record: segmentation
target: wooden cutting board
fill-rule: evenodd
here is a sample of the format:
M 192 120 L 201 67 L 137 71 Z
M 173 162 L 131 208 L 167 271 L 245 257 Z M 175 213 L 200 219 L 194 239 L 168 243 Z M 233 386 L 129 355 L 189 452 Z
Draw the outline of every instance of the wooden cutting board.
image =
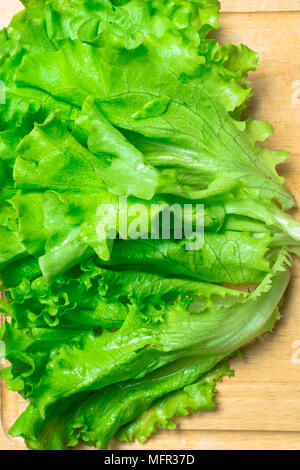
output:
M 216 411 L 203 413 L 189 418 L 179 419 L 179 430 L 160 432 L 143 446 L 136 443 L 123 445 L 112 443 L 111 449 L 232 449 L 300 449 L 300 262 L 296 260 L 293 272 L 294 276 L 286 297 L 286 304 L 282 311 L 283 318 L 276 328 L 274 334 L 267 334 L 246 348 L 244 362 L 236 358 L 230 362 L 236 373 L 234 378 L 226 378 L 219 386 Z M 251 75 L 255 92 L 250 105 L 252 117 L 269 121 L 274 125 L 276 133 L 269 143 L 272 148 L 283 148 L 291 151 L 291 157 L 281 166 L 280 173 L 287 178 L 287 185 L 300 204 L 300 0 L 222 0 L 221 30 L 216 34 L 221 42 L 244 43 L 260 53 L 260 70 Z M 15 394 L 7 391 L 2 383 L 1 394 L 1 405 L 0 449 L 24 449 L 22 439 L 10 439 L 6 433 L 7 429 L 24 408 L 24 401 Z M 22 7 L 18 0 L 0 0 L 0 26 L 7 25 L 11 16 Z M 300 222 L 300 214 L 295 210 L 296 217 Z

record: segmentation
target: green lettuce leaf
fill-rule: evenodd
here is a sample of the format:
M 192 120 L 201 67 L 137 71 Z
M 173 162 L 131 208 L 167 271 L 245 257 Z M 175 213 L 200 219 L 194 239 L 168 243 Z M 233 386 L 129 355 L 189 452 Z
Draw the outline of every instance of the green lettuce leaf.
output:
M 214 0 L 23 0 L 25 8 L 14 17 L 8 27 L 0 31 L 0 79 L 5 88 L 5 103 L 0 105 L 0 275 L 6 297 L 0 300 L 0 308 L 8 318 L 0 331 L 10 366 L 0 372 L 8 387 L 20 393 L 30 403 L 10 431 L 12 436 L 22 436 L 31 449 L 63 449 L 81 442 L 104 450 L 112 439 L 145 441 L 158 428 L 175 428 L 174 417 L 214 407 L 215 383 L 224 375 L 231 375 L 226 360 L 242 347 L 274 327 L 290 276 L 291 252 L 299 256 L 300 226 L 286 211 L 295 204 L 276 168 L 289 154 L 260 145 L 274 133 L 271 124 L 243 117 L 251 91 L 248 73 L 258 68 L 258 55 L 244 45 L 220 44 L 207 33 L 219 27 L 220 2 Z M 165 236 L 163 217 L 177 205 L 193 232 L 177 238 L 177 218 L 170 215 L 170 233 Z M 204 235 L 196 247 L 200 229 Z M 157 229 L 153 240 L 152 223 Z
M 136 420 L 132 421 L 118 431 L 115 437 L 117 441 L 124 441 L 129 442 L 136 439 L 141 443 L 145 442 L 148 438 L 160 428 L 165 429 L 174 429 L 178 426 L 174 417 L 181 416 L 186 416 L 191 413 L 197 413 L 204 410 L 211 410 L 215 409 L 215 404 L 213 399 L 216 392 L 216 383 L 224 376 L 233 376 L 234 372 L 228 366 L 225 360 L 217 365 L 217 366 L 194 383 L 161 398 L 155 401 L 150 408 L 142 413 Z
M 115 266 L 127 266 L 143 270 L 147 268 L 153 271 L 157 269 L 168 274 L 189 276 L 210 282 L 249 283 L 258 283 L 262 281 L 265 273 L 269 271 L 269 262 L 265 257 L 271 238 L 267 233 L 259 238 L 247 233 L 226 232 L 222 233 L 206 233 L 204 246 L 199 250 L 186 250 L 186 242 L 179 241 L 157 240 L 116 241 L 108 264 Z
M 114 333 L 105 331 L 101 336 L 88 335 L 82 347 L 62 347 L 46 368 L 39 384 L 30 396 L 38 405 L 42 416 L 45 409 L 59 399 L 72 395 L 76 392 L 103 387 L 132 378 L 139 378 L 181 357 L 189 357 L 199 350 L 201 358 L 213 355 L 225 357 L 269 328 L 275 322 L 274 312 L 283 295 L 291 275 L 283 265 L 287 262 L 286 253 L 280 252 L 271 273 L 267 275 L 262 283 L 246 301 L 236 303 L 231 306 L 218 308 L 212 312 L 210 308 L 203 312 L 189 312 L 181 303 L 176 302 L 172 305 L 165 305 L 163 309 L 157 309 L 150 306 L 146 317 L 132 307 L 121 329 Z M 103 351 L 100 357 L 96 354 L 99 350 Z
M 162 30 L 158 37 L 150 31 L 141 31 L 140 40 L 130 46 L 118 30 L 100 31 L 100 43 L 91 41 L 81 42 L 80 35 L 63 35 L 59 42 L 59 50 L 34 52 L 25 55 L 15 76 L 16 84 L 20 91 L 43 94 L 81 110 L 86 97 L 91 95 L 96 97 L 99 110 L 112 125 L 135 133 L 150 145 L 153 165 L 153 151 L 161 166 L 165 156 L 168 168 L 162 173 L 170 175 L 170 165 L 173 183 L 161 181 L 159 192 L 173 192 L 189 197 L 201 198 L 201 190 L 192 196 L 188 185 L 182 185 L 176 174 L 177 159 L 185 169 L 192 168 L 198 176 L 198 187 L 203 190 L 217 180 L 219 175 L 241 180 L 263 200 L 277 199 L 284 207 L 291 207 L 294 201 L 278 179 L 275 167 L 278 162 L 277 155 L 272 156 L 270 152 L 259 151 L 253 139 L 254 133 L 252 127 L 233 119 L 228 113 L 244 105 L 251 90 L 245 87 L 245 76 L 248 71 L 256 68 L 257 57 L 245 47 L 220 46 L 214 41 L 197 34 L 210 12 L 212 21 L 217 12 L 217 2 L 202 2 L 203 8 L 196 9 L 201 21 L 190 22 L 196 41 L 185 37 L 185 28 L 176 31 L 172 29 Z M 124 6 L 112 7 L 122 16 L 124 7 L 132 12 L 138 2 L 139 12 L 146 12 L 146 3 L 131 1 Z M 68 8 L 59 9 L 61 19 L 69 14 Z M 168 15 L 173 16 L 172 9 L 164 8 Z M 150 24 L 157 14 L 154 7 Z M 53 103 L 51 99 L 48 111 L 53 110 Z M 184 2 L 196 13 L 190 2 Z M 77 63 L 86 63 L 85 67 L 78 67 Z M 132 19 L 130 13 L 127 18 L 129 23 Z M 53 15 L 49 22 L 55 23 Z M 51 74 L 48 66 L 51 62 Z
M 164 310 L 165 319 L 161 320 L 162 311 L 150 314 L 143 318 L 131 311 L 121 329 L 112 333 L 106 332 L 99 336 L 88 334 L 81 345 L 62 346 L 46 367 L 40 382 L 29 396 L 29 400 L 33 403 L 12 429 L 12 436 L 20 435 L 26 438 L 29 445 L 35 448 L 59 448 L 76 443 L 76 432 L 83 440 L 100 448 L 105 448 L 109 440 L 117 430 L 137 417 L 140 412 L 147 409 L 157 398 L 192 383 L 206 373 L 222 359 L 233 353 L 238 348 L 266 331 L 271 331 L 279 317 L 276 306 L 282 297 L 290 277 L 285 265 L 289 262 L 285 252 L 280 252 L 271 272 L 256 290 L 244 300 L 228 306 L 221 306 L 212 312 L 209 307 L 200 313 L 186 311 L 181 304 L 176 303 Z M 60 421 L 60 426 L 56 429 L 57 413 L 70 403 L 72 408 L 66 411 L 66 426 Z M 81 404 L 76 414 L 76 396 L 81 398 Z M 99 348 L 103 351 L 100 358 L 96 353 Z M 84 395 L 89 391 L 95 391 L 90 395 Z
M 156 274 L 134 271 L 113 271 L 98 267 L 94 259 L 90 258 L 81 264 L 81 268 L 76 267 L 63 274 L 50 285 L 46 282 L 43 276 L 36 277 L 32 280 L 24 278 L 18 286 L 6 290 L 6 296 L 11 302 L 5 308 L 12 318 L 12 324 L 20 329 L 31 327 L 63 327 L 87 330 L 105 328 L 120 328 L 129 313 L 129 304 L 134 305 L 146 313 L 149 305 L 158 306 L 163 306 L 165 302 L 171 302 L 180 296 L 185 297 L 187 303 L 195 302 L 198 308 L 203 310 L 209 304 L 213 306 L 224 304 L 228 304 L 245 295 L 242 291 L 226 288 L 218 285 L 185 279 L 171 278 Z

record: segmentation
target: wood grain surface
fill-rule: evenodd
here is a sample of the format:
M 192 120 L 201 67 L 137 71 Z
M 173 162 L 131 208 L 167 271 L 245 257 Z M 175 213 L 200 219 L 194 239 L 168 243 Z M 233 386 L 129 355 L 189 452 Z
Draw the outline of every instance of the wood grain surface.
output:
M 244 361 L 237 359 L 230 362 L 236 373 L 234 378 L 226 378 L 219 386 L 216 411 L 202 413 L 189 418 L 179 419 L 179 430 L 160 432 L 142 447 L 138 443 L 122 445 L 112 443 L 111 449 L 300 449 L 300 263 L 296 260 L 293 272 L 294 276 L 286 297 L 286 304 L 282 311 L 282 320 L 278 324 L 273 335 L 267 334 L 246 348 Z M 275 136 L 268 141 L 272 148 L 285 148 L 291 152 L 291 157 L 280 167 L 280 173 L 287 178 L 287 185 L 300 204 L 300 0 L 224 0 L 221 18 L 221 28 L 217 35 L 221 42 L 244 43 L 260 53 L 260 71 L 250 75 L 255 92 L 250 104 L 251 116 L 270 121 L 275 127 Z M 23 440 L 7 438 L 6 431 L 24 407 L 24 401 L 2 385 L 1 405 L 0 449 L 15 449 L 24 448 Z M 0 0 L 0 25 L 6 24 L 21 4 L 16 0 Z M 300 213 L 295 209 L 295 216 L 300 222 Z
M 281 11 L 300 11 L 300 0 L 221 0 L 222 7 L 222 11 L 235 12 L 258 12 Z

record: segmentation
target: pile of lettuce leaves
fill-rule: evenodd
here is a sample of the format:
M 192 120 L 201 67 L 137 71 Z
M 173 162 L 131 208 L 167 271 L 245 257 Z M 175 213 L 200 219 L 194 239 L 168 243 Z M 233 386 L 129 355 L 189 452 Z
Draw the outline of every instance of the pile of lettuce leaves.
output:
M 5 102 L 0 107 L 0 274 L 5 293 L 0 308 L 8 317 L 0 331 L 10 366 L 0 372 L 9 389 L 20 393 L 30 404 L 9 431 L 12 436 L 23 437 L 30 449 L 64 449 L 82 443 L 105 450 L 111 439 L 142 442 L 160 428 L 175 428 L 176 416 L 213 408 L 216 383 L 223 375 L 233 375 L 226 363 L 241 347 L 273 328 L 290 278 L 291 254 L 299 255 L 300 227 L 287 212 L 295 203 L 275 168 L 288 157 L 285 151 L 272 151 L 262 144 L 274 131 L 270 124 L 244 117 L 247 100 L 252 93 L 247 75 L 258 67 L 258 55 L 244 45 L 220 44 L 211 36 L 211 30 L 218 28 L 219 1 L 213 0 L 23 0 L 24 8 L 0 34 L 0 79 L 5 88 Z M 147 237 L 147 220 L 142 221 L 143 233 L 139 239 L 109 238 L 110 220 L 103 234 L 97 229 L 102 217 L 98 210 L 101 203 L 117 209 L 120 195 L 129 203 L 169 207 L 173 204 L 204 204 L 204 246 L 198 250 L 186 250 L 186 240 Z M 197 223 L 192 213 L 191 224 Z

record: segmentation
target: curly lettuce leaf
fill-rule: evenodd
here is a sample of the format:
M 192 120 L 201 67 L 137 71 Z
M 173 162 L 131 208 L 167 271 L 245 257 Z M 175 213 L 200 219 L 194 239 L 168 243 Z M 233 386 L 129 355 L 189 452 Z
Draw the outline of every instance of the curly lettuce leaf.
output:
M 214 396 L 216 392 L 216 384 L 223 376 L 234 376 L 234 371 L 229 368 L 226 361 L 222 361 L 213 369 L 195 382 L 156 400 L 151 407 L 142 413 L 134 420 L 130 422 L 119 430 L 115 436 L 115 440 L 130 442 L 136 439 L 141 443 L 147 441 L 151 435 L 161 429 L 174 429 L 177 427 L 176 416 L 186 416 L 192 413 L 197 413 L 200 411 L 215 409 Z
M 228 304 L 246 295 L 242 291 L 226 288 L 218 285 L 185 279 L 171 278 L 156 274 L 134 271 L 116 271 L 104 269 L 96 265 L 92 257 L 81 264 L 81 268 L 76 267 L 66 272 L 50 285 L 45 280 L 43 276 L 36 277 L 32 280 L 24 278 L 19 285 L 6 290 L 6 297 L 11 301 L 5 308 L 12 318 L 12 324 L 19 329 L 31 327 L 51 327 L 80 328 L 84 330 L 106 328 L 120 328 L 129 313 L 129 305 L 134 305 L 147 315 L 148 304 L 162 306 L 167 302 L 172 302 L 180 296 L 186 299 L 187 304 L 192 302 L 196 303 L 198 308 L 203 310 L 208 305 Z
M 252 91 L 246 87 L 246 73 L 257 68 L 257 56 L 246 47 L 220 46 L 213 40 L 204 37 L 207 32 L 206 26 L 215 27 L 218 8 L 217 2 L 200 2 L 200 9 L 191 2 L 184 2 L 176 11 L 168 4 L 159 9 L 154 6 L 149 10 L 145 2 L 130 1 L 124 5 L 112 6 L 110 2 L 104 2 L 105 22 L 100 18 L 98 27 L 91 18 L 79 26 L 83 20 L 82 15 L 89 17 L 89 6 L 83 2 L 78 4 L 72 12 L 72 35 L 70 31 L 70 8 L 57 1 L 54 10 L 59 14 L 48 16 L 48 34 L 60 49 L 52 51 L 35 51 L 25 55 L 15 77 L 17 87 L 20 93 L 45 94 L 46 107 L 49 96 L 49 111 L 55 108 L 53 97 L 59 110 L 60 102 L 81 110 L 86 96 L 95 96 L 100 111 L 114 127 L 131 131 L 146 139 L 156 150 L 156 159 L 162 160 L 166 155 L 168 168 L 164 170 L 157 191 L 172 192 L 188 197 L 201 198 L 202 192 L 218 179 L 218 175 L 241 180 L 263 200 L 277 199 L 284 207 L 291 207 L 294 201 L 278 179 L 275 167 L 278 162 L 276 155 L 272 156 L 270 152 L 259 152 L 253 140 L 253 133 L 245 124 L 232 118 L 229 113 L 241 108 Z M 182 184 L 176 170 L 176 162 L 178 158 L 185 169 L 194 168 L 198 175 L 198 191 L 186 184 Z M 130 26 L 139 27 L 140 39 L 129 44 L 122 31 L 122 27 L 130 34 Z M 153 25 L 158 17 L 166 15 L 168 27 L 162 27 L 159 35 Z M 181 27 L 175 19 L 181 10 L 188 24 Z M 63 35 L 50 26 L 58 22 L 63 26 Z M 144 26 L 148 23 L 151 27 L 141 28 L 136 20 L 140 13 Z M 127 18 L 120 29 L 116 28 L 119 18 Z M 93 31 L 98 40 L 88 38 Z M 86 67 L 78 67 L 77 63 L 85 63 Z M 157 2 L 157 7 L 162 6 L 163 2 Z M 107 21 L 112 14 L 113 20 Z
M 147 268 L 153 271 L 157 269 L 168 274 L 189 276 L 210 282 L 249 283 L 258 283 L 262 281 L 265 273 L 269 271 L 269 261 L 265 258 L 271 239 L 268 234 L 263 234 L 259 238 L 247 233 L 229 232 L 205 233 L 205 242 L 201 250 L 185 250 L 186 243 L 181 241 L 177 242 L 168 240 L 152 240 L 116 241 L 108 264 L 115 266 L 125 266 L 143 270 Z
M 39 407 L 42 417 L 47 407 L 61 398 L 71 396 L 76 392 L 101 388 L 132 378 L 139 378 L 181 357 L 193 356 L 198 350 L 200 357 L 215 355 L 225 357 L 267 330 L 278 317 L 273 313 L 281 299 L 290 279 L 290 273 L 284 266 L 287 261 L 286 254 L 281 251 L 271 271 L 257 289 L 244 301 L 235 303 L 231 306 L 214 309 L 209 308 L 201 313 L 189 312 L 179 301 L 172 305 L 166 304 L 162 310 L 151 306 L 146 317 L 134 308 L 130 309 L 129 313 L 121 329 L 114 333 L 105 331 L 101 336 L 88 335 L 82 347 L 70 348 L 62 347 L 46 368 L 39 384 L 33 391 L 31 397 Z M 101 357 L 96 353 L 102 351 Z
M 31 405 L 19 419 L 10 431 L 12 435 L 25 437 L 28 446 L 33 449 L 62 449 L 68 446 L 75 445 L 81 440 L 91 446 L 95 446 L 99 449 L 106 449 L 109 441 L 119 427 L 137 417 L 142 410 L 146 410 L 159 397 L 164 393 L 168 394 L 172 390 L 180 390 L 180 387 L 188 387 L 195 379 L 202 375 L 203 363 L 195 358 L 191 358 L 184 360 L 178 361 L 160 369 L 155 373 L 150 374 L 140 380 L 129 381 L 122 384 L 117 384 L 99 391 L 87 394 L 79 394 L 71 399 L 69 403 L 64 399 L 49 410 L 43 422 L 37 408 Z M 65 418 L 63 426 L 59 417 L 60 412 L 64 414 Z M 213 361 L 206 359 L 207 368 Z M 224 365 L 222 373 L 226 373 Z
M 86 334 L 83 330 L 69 329 L 54 330 L 47 328 L 37 328 L 17 329 L 7 322 L 1 327 L 0 334 L 0 338 L 5 341 L 6 347 L 6 358 L 11 362 L 12 366 L 1 370 L 1 377 L 4 378 L 9 389 L 20 392 L 26 397 L 31 394 L 33 389 L 39 382 L 42 371 L 54 353 L 64 344 L 80 344 Z
M 7 295 L 0 305 L 10 319 L 1 329 L 11 367 L 0 372 L 10 389 L 19 391 L 30 403 L 11 430 L 11 435 L 24 437 L 30 449 L 63 449 L 82 441 L 104 450 L 114 436 L 127 440 L 148 438 L 158 427 L 174 427 L 173 415 L 213 408 L 214 381 L 229 373 L 224 361 L 245 344 L 272 328 L 279 317 L 278 308 L 290 278 L 290 253 L 299 254 L 300 226 L 284 211 L 295 204 L 276 168 L 288 155 L 257 144 L 273 134 L 270 124 L 241 117 L 252 91 L 247 73 L 258 67 L 258 55 L 244 45 L 220 44 L 206 34 L 218 27 L 219 1 L 211 0 L 23 0 L 25 9 L 14 17 L 9 27 L 0 31 L 0 78 L 6 86 L 6 104 L 0 106 L 0 273 Z M 130 239 L 123 239 L 120 221 L 125 212 L 119 205 L 119 196 L 128 196 L 129 208 L 141 203 L 146 207 L 159 205 L 154 217 L 159 221 L 162 212 L 176 202 L 184 209 L 186 203 L 204 204 L 204 243 L 201 251 L 186 251 L 186 240 L 147 240 L 152 214 L 140 218 L 142 240 L 132 240 L 131 215 L 125 225 Z M 234 288 L 233 284 L 259 284 L 252 292 L 244 293 Z M 104 204 L 118 214 L 116 224 L 112 216 L 105 218 L 99 210 Z M 198 224 L 195 211 L 188 220 L 193 228 Z M 120 240 L 112 240 L 108 235 L 112 230 Z
M 40 381 L 29 396 L 32 404 L 11 430 L 14 436 L 24 436 L 30 447 L 59 449 L 75 443 L 80 439 L 99 448 L 106 448 L 111 437 L 121 428 L 135 419 L 160 397 L 192 384 L 238 348 L 266 331 L 271 331 L 279 317 L 277 308 L 290 278 L 286 265 L 289 261 L 285 252 L 280 252 L 271 272 L 254 292 L 244 300 L 228 306 L 221 306 L 212 312 L 209 307 L 200 313 L 186 311 L 178 304 L 166 308 L 164 321 L 148 314 L 144 320 L 130 312 L 122 328 L 115 333 L 105 333 L 97 337 L 89 334 L 81 344 L 76 346 L 62 346 L 47 365 Z M 67 421 L 57 423 L 58 414 L 63 410 Z M 100 347 L 102 351 L 101 358 L 96 353 Z M 135 351 L 134 360 L 131 354 Z

